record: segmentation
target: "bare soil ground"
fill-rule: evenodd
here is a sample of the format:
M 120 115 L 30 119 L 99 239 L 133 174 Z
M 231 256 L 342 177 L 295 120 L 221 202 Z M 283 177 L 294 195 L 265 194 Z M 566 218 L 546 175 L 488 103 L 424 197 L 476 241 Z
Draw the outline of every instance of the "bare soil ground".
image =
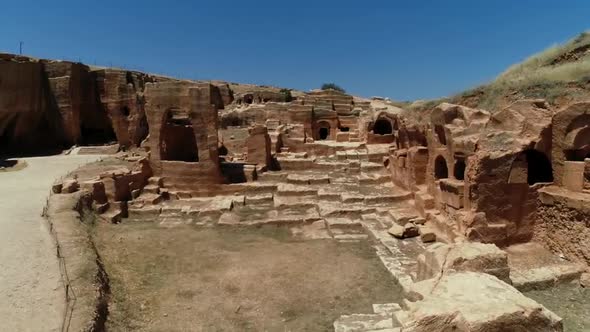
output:
M 108 327 L 112 331 L 332 331 L 332 322 L 342 314 L 372 312 L 371 304 L 396 302 L 400 300 L 400 291 L 367 242 L 343 243 L 332 240 L 302 240 L 294 238 L 286 228 L 251 228 L 225 227 L 203 228 L 188 225 L 163 228 L 151 223 L 129 223 L 116 225 L 99 224 L 94 230 L 95 241 L 109 276 L 112 291 Z
M 41 215 L 52 184 L 57 179 L 83 164 L 96 160 L 100 156 L 71 156 L 58 155 L 54 156 L 21 158 L 23 162 L 13 163 L 13 166 L 28 165 L 17 171 L 0 172 L 0 242 L 2 246 L 0 253 L 0 319 L 2 331 L 60 331 L 65 308 L 64 301 L 65 296 L 54 241 L 47 226 L 47 222 Z
M 571 285 L 565 284 L 557 287 L 545 290 L 524 292 L 525 295 L 540 303 L 564 319 L 564 331 L 569 332 L 585 332 L 590 331 L 590 289 L 586 288 L 582 288 L 577 285 Z

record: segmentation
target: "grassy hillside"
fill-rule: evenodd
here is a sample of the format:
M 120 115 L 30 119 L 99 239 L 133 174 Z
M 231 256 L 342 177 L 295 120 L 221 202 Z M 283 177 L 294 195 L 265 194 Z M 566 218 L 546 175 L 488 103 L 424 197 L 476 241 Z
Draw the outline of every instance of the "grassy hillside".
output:
M 404 105 L 406 109 L 414 111 L 422 111 L 430 109 L 444 101 L 488 110 L 493 112 L 504 107 L 517 100 L 528 98 L 542 98 L 557 107 L 561 107 L 571 102 L 590 99 L 590 31 L 581 34 L 564 44 L 556 45 L 530 57 L 521 63 L 513 65 L 491 82 L 448 98 L 416 102 Z

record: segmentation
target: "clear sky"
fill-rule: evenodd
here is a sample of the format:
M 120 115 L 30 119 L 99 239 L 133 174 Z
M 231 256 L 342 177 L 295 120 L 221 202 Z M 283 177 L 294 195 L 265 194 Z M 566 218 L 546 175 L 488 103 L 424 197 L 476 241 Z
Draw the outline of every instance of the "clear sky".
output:
M 192 79 L 220 79 L 234 82 L 263 84 L 307 90 L 317 88 L 324 82 L 335 82 L 353 94 L 364 96 L 382 96 L 400 100 L 412 100 L 449 95 L 488 81 L 512 64 L 555 43 L 562 42 L 590 28 L 590 0 L 436 0 L 292 1 L 264 0 L 260 1 L 210 0 L 206 1 L 170 0 L 124 0 L 72 1 L 20 0 L 3 2 L 0 9 L 0 51 L 18 53 L 19 41 L 24 41 L 23 53 L 36 57 L 76 60 L 91 64 L 122 67 Z

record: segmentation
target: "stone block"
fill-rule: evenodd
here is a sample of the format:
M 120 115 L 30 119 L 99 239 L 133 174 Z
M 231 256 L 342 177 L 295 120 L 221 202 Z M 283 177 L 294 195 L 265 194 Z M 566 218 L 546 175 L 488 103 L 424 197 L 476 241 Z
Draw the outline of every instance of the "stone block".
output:
M 466 242 L 455 244 L 436 244 L 431 246 L 422 254 L 418 258 L 418 267 L 417 280 L 424 280 L 436 277 L 439 273 L 447 274 L 465 271 L 484 273 L 490 274 L 510 284 L 510 269 L 508 265 L 508 257 L 506 253 L 493 244 L 488 244 L 473 242 L 474 243 Z
M 411 301 L 404 302 L 405 310 L 394 312 L 394 317 L 402 326 L 401 331 L 408 332 L 456 331 L 460 332 L 483 331 L 530 331 L 563 332 L 562 319 L 542 305 L 525 296 L 513 287 L 490 275 L 481 273 L 469 272 L 462 272 L 454 274 L 445 275 L 439 279 L 431 279 L 413 284 L 408 294 Z

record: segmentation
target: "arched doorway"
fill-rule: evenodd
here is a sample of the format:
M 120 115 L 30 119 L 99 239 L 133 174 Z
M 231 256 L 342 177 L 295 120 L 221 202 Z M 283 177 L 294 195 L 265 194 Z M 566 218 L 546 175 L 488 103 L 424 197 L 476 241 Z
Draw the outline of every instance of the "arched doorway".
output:
M 568 148 L 564 151 L 567 161 L 583 161 L 587 158 L 590 158 L 590 125 L 588 125 L 583 127 L 572 130 L 567 135 L 565 140 Z
M 375 121 L 375 123 L 373 127 L 373 132 L 374 134 L 383 135 L 389 135 L 393 133 L 393 130 L 391 122 L 387 119 L 383 118 L 380 118 Z
M 172 109 L 165 113 L 164 121 L 161 128 L 160 139 L 160 159 L 174 161 L 198 162 L 198 149 L 196 139 L 191 120 L 187 114 L 177 109 Z
M 435 160 L 434 169 L 435 180 L 436 179 L 441 179 L 448 178 L 448 170 L 447 163 L 444 157 L 443 157 L 439 155 Z
M 456 161 L 454 167 L 454 175 L 455 179 L 460 180 L 464 180 L 464 175 L 466 167 L 465 161 L 462 159 L 460 159 Z

